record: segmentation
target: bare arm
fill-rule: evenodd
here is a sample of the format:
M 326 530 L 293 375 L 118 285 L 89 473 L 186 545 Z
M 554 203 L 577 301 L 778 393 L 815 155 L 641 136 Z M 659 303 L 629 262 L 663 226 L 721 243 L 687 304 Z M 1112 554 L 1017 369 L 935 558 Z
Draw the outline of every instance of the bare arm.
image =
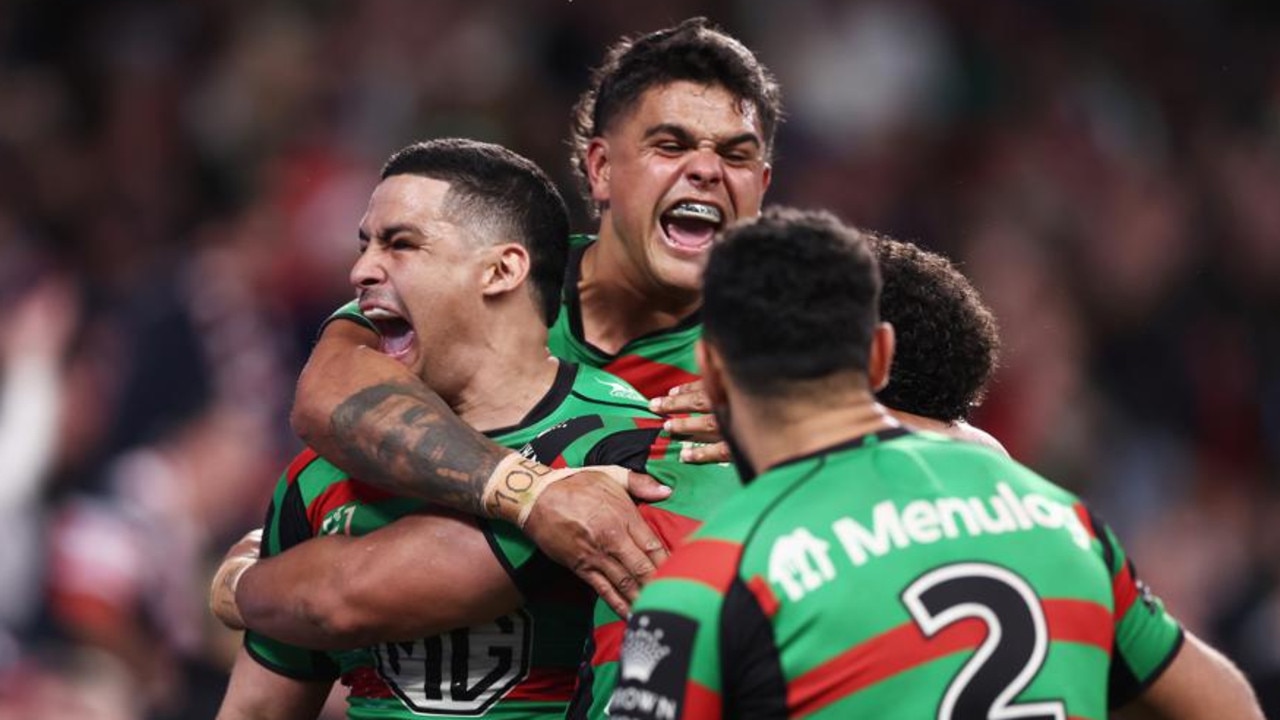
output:
M 376 334 L 353 322 L 339 320 L 327 325 L 300 378 L 291 420 L 300 437 L 334 464 L 367 482 L 400 494 L 425 499 L 472 515 L 497 517 L 518 523 L 525 505 L 533 504 L 521 529 L 552 559 L 572 569 L 618 612 L 625 614 L 628 603 L 666 555 L 660 540 L 646 525 L 627 496 L 593 473 L 578 473 L 550 486 L 535 499 L 484 507 L 484 490 L 500 464 L 512 451 L 499 447 L 463 423 L 436 394 L 402 365 L 376 351 Z M 651 480 L 634 494 L 649 501 L 665 498 L 666 489 Z
M 1263 716 L 1251 687 L 1240 672 L 1229 660 L 1187 631 L 1183 645 L 1169 667 L 1145 692 L 1119 712 L 1117 716 L 1130 720 L 1216 720 L 1223 718 L 1246 720 L 1262 720 Z
M 370 534 L 358 537 L 335 535 L 310 539 L 276 556 L 258 561 L 242 575 L 235 589 L 235 601 L 247 627 L 287 643 L 311 649 L 339 649 L 432 636 L 451 629 L 488 621 L 519 608 L 523 599 L 473 519 L 441 514 L 423 514 L 406 516 Z
M 236 657 L 227 690 L 217 716 L 216 720 L 315 720 L 326 700 L 332 684 L 327 682 L 308 682 L 292 679 L 272 672 L 253 660 L 241 646 Z
M 292 427 L 307 444 L 343 470 L 370 483 L 400 494 L 425 499 L 474 515 L 485 515 L 480 499 L 487 480 L 509 451 L 490 441 L 460 420 L 440 397 L 401 364 L 377 351 L 377 334 L 353 322 L 338 320 L 327 325 L 300 377 L 291 418 Z

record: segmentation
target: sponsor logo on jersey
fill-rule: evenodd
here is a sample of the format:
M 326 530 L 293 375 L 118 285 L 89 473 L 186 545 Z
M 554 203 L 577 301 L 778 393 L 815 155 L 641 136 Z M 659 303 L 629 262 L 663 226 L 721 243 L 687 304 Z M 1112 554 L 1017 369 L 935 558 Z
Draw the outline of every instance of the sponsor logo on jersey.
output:
M 597 377 L 595 381 L 609 388 L 609 395 L 614 398 L 619 399 L 643 402 L 647 402 L 646 398 L 628 384 L 619 380 L 612 380 Z
M 900 507 L 891 500 L 880 502 L 873 507 L 870 528 L 850 517 L 843 517 L 833 523 L 832 529 L 853 565 L 860 566 L 895 549 L 903 549 L 915 544 L 925 545 L 957 538 L 1031 531 L 1036 529 L 1065 530 L 1075 544 L 1087 552 L 1090 547 L 1090 537 L 1071 506 L 1033 492 L 1019 496 L 1006 482 L 996 484 L 996 493 L 988 497 L 943 497 L 927 500 L 913 500 Z
M 830 543 L 817 538 L 808 529 L 800 528 L 775 540 L 769 555 L 769 578 L 772 583 L 781 587 L 791 601 L 799 601 L 808 593 L 817 589 L 835 577 L 835 569 L 829 554 Z
M 695 621 L 682 615 L 660 611 L 643 611 L 635 614 L 630 621 L 621 652 L 619 684 L 610 700 L 607 713 L 611 718 L 642 718 L 646 720 L 672 720 L 682 716 L 687 677 L 697 625 Z
M 662 643 L 664 633 L 662 629 L 648 630 L 651 620 L 647 615 L 640 618 L 635 628 L 628 631 L 624 640 L 622 653 L 628 657 L 628 662 L 622 667 L 622 678 L 633 679 L 643 682 L 648 682 L 654 670 L 661 661 L 670 654 L 671 649 Z

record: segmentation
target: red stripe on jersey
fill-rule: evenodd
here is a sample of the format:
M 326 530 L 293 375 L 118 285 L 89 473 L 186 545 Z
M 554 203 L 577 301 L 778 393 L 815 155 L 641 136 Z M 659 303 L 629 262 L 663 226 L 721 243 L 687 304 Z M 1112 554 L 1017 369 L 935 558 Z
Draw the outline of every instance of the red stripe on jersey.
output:
M 683 545 L 680 552 L 671 555 L 665 563 L 660 566 L 655 577 L 663 579 L 683 579 L 698 582 L 709 586 L 721 594 L 725 593 L 737 573 L 737 568 L 742 548 L 739 544 L 721 540 L 707 539 L 698 539 Z
M 953 653 L 977 648 L 987 637 L 986 625 L 976 618 L 966 618 L 944 628 L 931 638 L 926 638 L 914 623 L 906 623 L 869 639 L 797 677 L 788 687 L 788 705 L 794 715 L 806 715 L 887 678 Z M 1112 621 L 1104 607 L 1086 601 L 1056 599 L 1044 601 L 1046 619 L 1051 640 L 1091 644 L 1109 652 Z M 1088 624 L 1099 624 L 1102 628 L 1090 628 Z
M 918 627 L 910 623 L 899 626 L 866 641 L 797 677 L 789 684 L 787 701 L 792 715 L 806 715 L 884 679 L 925 663 L 958 651 L 975 647 L 986 637 L 986 630 L 982 622 L 976 619 L 965 619 L 946 627 L 931 639 L 926 639 Z
M 721 697 L 718 693 L 690 679 L 686 684 L 682 716 L 702 720 L 720 720 L 722 711 Z
M 665 457 L 672 443 L 672 437 L 661 434 L 650 447 L 648 456 L 650 460 L 661 459 Z
M 308 517 L 314 533 L 318 534 L 325 516 L 333 510 L 351 502 L 359 502 L 368 504 L 394 497 L 394 495 L 357 480 L 348 479 L 332 484 L 308 506 Z
M 559 455 L 548 466 L 553 469 L 558 469 L 567 468 L 568 466 L 567 460 L 565 459 L 563 455 Z
M 1114 577 L 1112 582 L 1115 613 L 1115 618 L 1123 618 L 1140 594 L 1132 574 L 1130 564 L 1126 562 L 1122 566 L 1120 570 Z
M 647 504 L 640 504 L 638 509 L 641 516 L 654 532 L 658 534 L 667 548 L 672 549 L 683 543 L 685 539 L 701 525 L 700 521 Z
M 755 575 L 747 584 L 748 589 L 752 592 L 766 617 L 771 618 L 775 615 L 780 606 L 780 603 L 767 581 L 761 575 Z
M 699 377 L 678 367 L 654 361 L 641 355 L 626 355 L 606 365 L 603 369 L 620 377 L 629 383 L 643 395 L 650 398 L 666 395 L 672 387 L 698 380 Z
M 319 457 L 317 452 L 310 448 L 305 448 L 292 460 L 287 469 L 287 479 L 288 483 L 293 483 L 301 473 L 308 465 Z
M 534 667 L 528 676 L 511 690 L 503 699 L 510 701 L 544 701 L 549 702 L 568 701 L 572 696 L 577 676 L 576 668 Z
M 1087 509 L 1082 503 L 1074 503 L 1073 509 L 1080 523 L 1084 527 L 1091 539 L 1098 539 L 1097 531 L 1094 525 Z
M 663 418 L 653 418 L 637 417 L 632 419 L 637 429 L 653 429 L 662 427 L 665 421 Z
M 596 627 L 593 631 L 593 643 L 595 647 L 591 662 L 592 666 L 599 666 L 611 662 L 619 661 L 621 648 L 626 626 L 625 621 L 619 620 Z
M 1050 599 L 1043 602 L 1046 620 L 1052 640 L 1091 645 L 1097 647 L 1110 654 L 1115 622 L 1110 612 L 1104 606 L 1089 601 L 1066 599 Z
M 350 696 L 355 697 L 373 699 L 393 699 L 395 695 L 383 679 L 374 668 L 367 666 L 361 666 L 341 675 L 340 680 L 342 684 L 350 688 Z

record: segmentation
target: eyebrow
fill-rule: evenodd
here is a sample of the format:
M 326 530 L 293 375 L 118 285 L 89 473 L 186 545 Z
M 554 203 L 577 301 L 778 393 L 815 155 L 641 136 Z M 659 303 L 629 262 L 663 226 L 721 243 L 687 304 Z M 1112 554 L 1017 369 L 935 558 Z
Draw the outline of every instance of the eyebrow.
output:
M 424 238 L 426 234 L 417 226 L 410 223 L 398 223 L 384 228 L 376 235 L 377 239 L 387 239 L 403 232 L 417 235 Z M 372 236 L 362 227 L 358 229 L 358 240 L 366 242 L 370 241 Z
M 693 144 L 694 138 L 691 132 L 684 127 L 673 123 L 661 123 L 647 129 L 643 136 L 645 140 L 657 135 L 666 134 L 672 135 L 678 140 L 685 143 Z M 717 142 L 715 147 L 720 148 L 730 147 L 745 143 L 750 143 L 762 148 L 762 142 L 756 133 L 748 131 Z

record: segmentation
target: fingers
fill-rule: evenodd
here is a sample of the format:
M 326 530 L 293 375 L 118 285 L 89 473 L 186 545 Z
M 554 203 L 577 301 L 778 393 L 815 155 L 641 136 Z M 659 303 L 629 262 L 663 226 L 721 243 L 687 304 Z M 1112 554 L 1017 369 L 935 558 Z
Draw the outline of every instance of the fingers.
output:
M 721 440 L 720 431 L 715 416 L 711 414 L 669 418 L 664 422 L 663 429 L 676 436 L 685 437 L 700 443 L 715 443 Z
M 623 618 L 628 617 L 630 612 L 630 603 L 616 590 L 614 586 L 604 574 L 594 570 L 577 573 L 616 614 Z
M 659 482 L 647 474 L 627 472 L 627 491 L 635 499 L 648 502 L 657 502 L 668 498 L 671 494 L 671 488 Z
M 630 600 L 634 599 L 643 583 L 651 577 L 658 563 L 665 559 L 666 551 L 659 537 L 644 521 L 633 503 L 619 485 L 594 477 L 589 473 L 578 473 L 549 486 L 529 517 L 523 529 L 549 557 L 571 569 L 586 582 L 616 611 L 625 616 Z M 637 484 L 645 482 L 637 477 Z
M 711 407 L 708 397 L 702 388 L 702 381 L 696 381 L 691 383 L 676 386 L 671 389 L 667 396 L 655 398 L 650 401 L 650 408 L 652 412 L 665 415 L 679 413 L 710 413 Z
M 685 443 L 680 454 L 680 460 L 685 463 L 694 464 L 702 464 L 730 462 L 731 459 L 727 443 L 723 442 L 717 442 L 712 444 Z
M 643 550 L 649 562 L 648 569 L 638 560 L 628 565 L 642 586 L 647 583 L 654 571 L 668 558 L 668 550 L 660 538 L 647 523 L 642 522 L 630 525 L 632 541 Z

